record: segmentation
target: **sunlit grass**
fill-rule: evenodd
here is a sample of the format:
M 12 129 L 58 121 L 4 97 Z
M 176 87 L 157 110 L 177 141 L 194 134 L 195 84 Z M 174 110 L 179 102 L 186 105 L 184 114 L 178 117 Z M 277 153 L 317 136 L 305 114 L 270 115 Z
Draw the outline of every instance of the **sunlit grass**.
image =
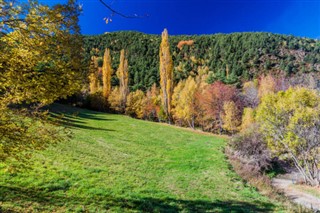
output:
M 101 113 L 58 105 L 54 105 L 53 111 L 66 114 L 65 121 L 73 130 L 74 136 L 71 141 L 59 144 L 44 151 L 34 154 L 32 169 L 14 175 L 2 174 L 0 181 L 0 205 L 3 211 L 10 210 L 24 212 L 33 211 L 58 212 L 169 212 L 225 212 L 272 211 L 281 208 L 279 204 L 261 195 L 254 189 L 245 185 L 235 173 L 231 171 L 223 152 L 225 139 L 205 134 L 199 134 L 191 131 L 160 124 L 133 119 L 122 115 L 116 115 Z

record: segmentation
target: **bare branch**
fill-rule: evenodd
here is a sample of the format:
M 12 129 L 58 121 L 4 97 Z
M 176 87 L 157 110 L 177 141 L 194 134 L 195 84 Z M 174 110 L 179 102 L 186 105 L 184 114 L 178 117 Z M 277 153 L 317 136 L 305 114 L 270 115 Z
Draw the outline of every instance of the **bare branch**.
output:
M 136 14 L 132 15 L 126 15 L 122 13 L 117 11 L 114 9 L 109 5 L 102 0 L 99 0 L 106 8 L 112 12 L 112 14 L 116 14 L 124 18 L 130 18 L 128 19 L 139 18 L 143 18 L 148 16 L 149 15 L 144 16 L 140 16 Z

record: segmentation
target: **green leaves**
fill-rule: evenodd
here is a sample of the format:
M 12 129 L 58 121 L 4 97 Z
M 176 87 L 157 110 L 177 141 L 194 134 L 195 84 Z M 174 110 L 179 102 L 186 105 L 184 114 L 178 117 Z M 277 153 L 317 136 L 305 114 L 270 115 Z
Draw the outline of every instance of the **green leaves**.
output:
M 261 124 L 261 131 L 265 134 L 269 147 L 275 155 L 290 158 L 294 161 L 296 166 L 303 175 L 308 183 L 313 185 L 320 184 L 319 170 L 318 166 L 320 150 L 320 96 L 316 91 L 300 87 L 293 88 L 290 88 L 286 91 L 282 91 L 275 94 L 270 94 L 263 97 L 261 103 L 257 109 L 256 119 Z

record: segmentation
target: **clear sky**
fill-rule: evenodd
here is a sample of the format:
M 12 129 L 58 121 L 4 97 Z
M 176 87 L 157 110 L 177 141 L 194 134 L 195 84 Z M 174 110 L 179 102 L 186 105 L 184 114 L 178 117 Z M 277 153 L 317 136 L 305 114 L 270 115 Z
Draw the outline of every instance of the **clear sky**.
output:
M 137 14 L 142 16 L 148 13 L 149 17 L 137 19 L 126 19 L 119 16 L 112 17 L 112 23 L 106 24 L 103 19 L 110 16 L 110 11 L 106 8 L 97 0 L 78 0 L 83 6 L 83 14 L 81 15 L 80 22 L 83 34 L 101 34 L 105 32 L 110 32 L 122 30 L 132 30 L 154 34 L 160 34 L 164 28 L 168 28 L 169 34 L 209 34 L 220 33 L 243 32 L 269 32 L 307 37 L 320 39 L 320 0 L 103 0 L 115 9 L 125 14 L 130 15 Z M 43 0 L 43 2 L 54 1 L 58 2 L 60 0 Z

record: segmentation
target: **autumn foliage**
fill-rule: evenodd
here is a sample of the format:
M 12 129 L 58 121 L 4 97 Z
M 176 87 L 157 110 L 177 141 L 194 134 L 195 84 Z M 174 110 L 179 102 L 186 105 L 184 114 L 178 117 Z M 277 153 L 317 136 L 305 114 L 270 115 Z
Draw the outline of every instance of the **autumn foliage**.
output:
M 103 96 L 107 101 L 109 94 L 110 96 L 111 88 L 111 77 L 113 73 L 112 67 L 111 64 L 112 63 L 111 60 L 110 49 L 106 49 L 104 54 L 103 61 L 102 73 L 103 85 Z
M 161 42 L 159 54 L 160 58 L 160 79 L 162 107 L 166 117 L 170 122 L 171 118 L 171 103 L 173 88 L 173 63 L 170 51 L 169 38 L 167 29 L 165 29 L 162 34 L 162 40 Z
M 179 42 L 177 46 L 178 49 L 179 47 L 180 51 L 183 47 L 183 46 L 187 45 L 185 46 L 192 46 L 194 44 L 194 40 L 183 40 Z
M 202 94 L 198 97 L 201 101 L 199 102 L 202 103 L 201 107 L 205 113 L 204 118 L 206 125 L 204 129 L 211 130 L 218 129 L 221 134 L 223 130 L 223 122 L 224 106 L 225 102 L 234 101 L 232 102 L 238 103 L 237 95 L 237 91 L 235 87 L 227 85 L 221 82 L 217 81 L 217 82 L 207 86 Z

